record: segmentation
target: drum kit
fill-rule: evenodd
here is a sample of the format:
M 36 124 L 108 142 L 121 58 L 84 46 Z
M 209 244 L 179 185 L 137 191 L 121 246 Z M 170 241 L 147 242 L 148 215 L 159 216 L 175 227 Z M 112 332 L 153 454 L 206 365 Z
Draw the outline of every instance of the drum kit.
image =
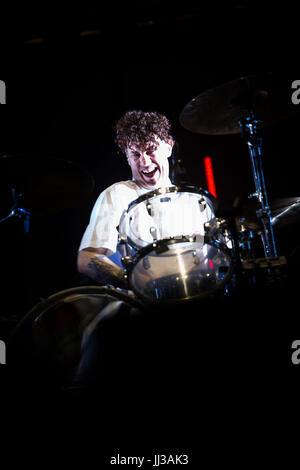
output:
M 258 134 L 259 129 L 280 122 L 298 113 L 287 98 L 283 98 L 282 91 L 271 73 L 263 76 L 250 76 L 232 81 L 207 91 L 192 99 L 182 110 L 179 120 L 184 128 L 195 133 L 217 135 L 240 134 L 248 147 L 252 167 L 255 190 L 249 197 L 248 205 L 239 212 L 233 209 L 230 214 L 218 210 L 215 198 L 205 190 L 185 185 L 178 185 L 153 191 L 132 202 L 124 213 L 119 226 L 119 239 L 121 244 L 125 244 L 127 253 L 122 259 L 125 274 L 132 289 L 140 299 L 148 303 L 160 304 L 179 303 L 210 298 L 220 294 L 226 296 L 243 288 L 251 280 L 267 282 L 275 277 L 281 284 L 286 263 L 286 257 L 278 256 L 273 227 L 295 221 L 300 207 L 300 198 L 288 198 L 274 201 L 269 205 L 262 163 L 262 139 Z M 138 228 L 138 220 L 143 220 L 143 231 Z
M 219 135 L 240 134 L 247 145 L 252 165 L 255 193 L 250 195 L 247 204 L 239 211 L 233 209 L 230 214 L 222 212 L 217 201 L 207 190 L 183 183 L 150 191 L 132 202 L 122 216 L 118 227 L 119 235 L 119 246 L 125 254 L 122 259 L 124 275 L 137 298 L 146 305 L 161 305 L 192 302 L 220 295 L 228 297 L 233 287 L 238 290 L 250 271 L 252 278 L 262 271 L 266 273 L 281 272 L 286 264 L 285 256 L 278 256 L 273 227 L 291 223 L 299 218 L 300 198 L 287 198 L 274 201 L 269 205 L 262 163 L 262 139 L 258 134 L 259 129 L 275 124 L 296 114 L 296 109 L 290 105 L 290 101 L 284 99 L 271 74 L 240 78 L 204 92 L 189 102 L 183 109 L 179 117 L 180 124 L 188 131 L 201 134 Z M 71 162 L 50 158 L 40 160 L 34 157 L 2 156 L 0 162 L 2 173 L 12 186 L 13 206 L 9 215 L 1 219 L 0 224 L 14 215 L 24 219 L 25 233 L 29 228 L 30 215 L 43 215 L 74 206 L 88 196 L 93 188 L 92 178 Z
M 97 315 L 110 300 L 120 301 L 128 307 L 158 313 L 170 306 L 171 312 L 177 304 L 182 314 L 182 306 L 191 306 L 215 299 L 228 300 L 257 284 L 267 285 L 269 281 L 274 284 L 274 279 L 281 284 L 287 262 L 285 256 L 278 256 L 273 228 L 291 224 L 300 219 L 300 198 L 284 198 L 272 201 L 269 205 L 262 163 L 262 139 L 258 135 L 258 129 L 282 121 L 295 113 L 285 103 L 256 77 L 241 78 L 205 92 L 193 99 L 185 106 L 180 115 L 180 124 L 191 132 L 216 135 L 241 134 L 248 147 L 252 166 L 255 189 L 244 206 L 224 212 L 218 202 L 207 190 L 187 184 L 181 183 L 147 192 L 131 203 L 122 215 L 118 227 L 120 251 L 124 254 L 122 258 L 124 276 L 135 296 L 131 296 L 128 292 L 106 286 L 79 286 L 59 292 L 35 305 L 20 322 L 12 336 L 13 341 L 27 324 L 33 325 L 32 332 L 40 352 L 45 348 L 47 355 L 51 350 L 55 364 L 62 363 L 63 373 L 76 367 L 80 350 L 81 337 L 89 321 Z M 0 223 L 14 216 L 24 219 L 24 229 L 28 231 L 28 218 L 32 215 L 47 215 L 73 206 L 89 196 L 93 187 L 93 179 L 73 163 L 61 160 L 2 156 L 0 164 L 13 183 L 13 206 L 9 215 L 1 219 Z

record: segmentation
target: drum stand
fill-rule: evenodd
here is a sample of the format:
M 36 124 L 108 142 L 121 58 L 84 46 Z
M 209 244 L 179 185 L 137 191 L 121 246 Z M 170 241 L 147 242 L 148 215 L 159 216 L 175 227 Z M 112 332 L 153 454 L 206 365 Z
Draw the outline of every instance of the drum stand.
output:
M 281 266 L 286 264 L 286 260 L 284 256 L 278 257 L 272 223 L 271 211 L 269 206 L 261 158 L 262 156 L 262 138 L 257 135 L 257 126 L 259 121 L 255 119 L 253 110 L 249 114 L 245 119 L 239 121 L 239 124 L 242 136 L 246 141 L 248 146 L 252 167 L 256 192 L 247 197 L 256 197 L 259 203 L 260 207 L 256 212 L 257 217 L 261 222 L 263 228 L 261 236 L 264 250 L 265 258 L 255 258 L 242 261 L 242 267 L 247 270 L 257 268 L 263 268 L 270 272 L 278 271 Z
M 272 224 L 271 213 L 268 201 L 261 159 L 262 151 L 261 149 L 262 145 L 262 139 L 257 136 L 257 131 L 256 127 L 258 122 L 254 117 L 253 111 L 251 115 L 244 120 L 239 121 L 242 135 L 247 141 L 249 151 L 251 160 L 256 192 L 248 197 L 256 197 L 260 204 L 261 208 L 256 213 L 258 218 L 261 220 L 263 227 L 262 239 L 266 258 L 277 258 L 277 253 Z

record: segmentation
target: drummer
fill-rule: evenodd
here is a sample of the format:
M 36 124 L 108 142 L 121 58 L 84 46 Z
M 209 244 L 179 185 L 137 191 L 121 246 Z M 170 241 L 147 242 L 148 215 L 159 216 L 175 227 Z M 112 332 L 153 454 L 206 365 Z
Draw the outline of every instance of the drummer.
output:
M 155 112 L 144 112 L 137 109 L 126 113 L 116 124 L 116 142 L 121 153 L 125 154 L 132 173 L 132 179 L 115 183 L 103 191 L 99 196 L 92 211 L 89 223 L 84 233 L 79 249 L 77 264 L 79 272 L 98 284 L 111 284 L 116 287 L 128 288 L 127 283 L 124 278 L 120 260 L 122 256 L 117 253 L 118 243 L 118 232 L 117 228 L 123 211 L 127 209 L 129 204 L 140 196 L 152 190 L 162 187 L 172 186 L 169 176 L 169 158 L 172 153 L 174 140 L 170 133 L 170 123 L 166 116 Z
M 123 212 L 127 210 L 130 203 L 151 190 L 172 186 L 169 176 L 169 161 L 175 141 L 170 133 L 170 124 L 166 116 L 155 112 L 136 111 L 128 111 L 116 124 L 116 142 L 121 152 L 125 154 L 132 173 L 132 180 L 114 183 L 100 194 L 93 208 L 89 223 L 82 238 L 78 255 L 78 271 L 88 277 L 93 284 L 108 285 L 126 290 L 130 288 L 123 276 L 123 269 L 116 255 L 119 248 L 118 239 L 118 226 Z M 117 378 L 123 369 L 119 362 L 125 360 L 124 371 L 128 370 L 127 358 L 134 357 L 137 362 L 137 379 L 141 388 L 141 366 L 139 361 L 155 352 L 149 344 L 153 342 L 150 325 L 147 320 L 141 333 L 139 320 L 137 325 L 138 331 L 137 336 L 131 320 L 138 317 L 150 318 L 141 314 L 140 305 L 136 308 L 117 301 L 111 301 L 95 317 L 84 333 L 81 346 L 81 358 L 74 378 L 75 386 L 81 388 L 88 384 L 99 384 L 102 390 L 103 370 L 108 374 L 118 368 Z M 143 365 L 146 374 L 145 379 L 149 390 L 148 368 Z M 103 369 L 104 357 L 109 358 L 109 365 Z M 106 384 L 114 384 L 114 378 L 109 375 Z M 144 218 L 145 214 L 140 214 L 142 225 L 146 225 Z M 139 335 L 144 340 L 136 347 Z M 159 350 L 158 343 L 156 342 L 156 355 Z M 172 317 L 174 320 L 174 312 L 172 307 Z M 163 349 L 166 344 L 163 338 Z M 135 355 L 138 348 L 139 354 Z M 199 204 L 196 211 L 199 212 Z

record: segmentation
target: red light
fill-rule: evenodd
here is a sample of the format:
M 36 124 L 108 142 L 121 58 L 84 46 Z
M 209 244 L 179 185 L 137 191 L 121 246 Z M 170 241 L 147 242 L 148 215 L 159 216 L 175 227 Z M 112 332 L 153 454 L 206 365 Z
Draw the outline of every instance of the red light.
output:
M 204 158 L 204 164 L 206 177 L 208 190 L 215 198 L 217 198 L 215 184 L 213 170 L 212 162 L 211 158 L 207 156 L 207 157 Z

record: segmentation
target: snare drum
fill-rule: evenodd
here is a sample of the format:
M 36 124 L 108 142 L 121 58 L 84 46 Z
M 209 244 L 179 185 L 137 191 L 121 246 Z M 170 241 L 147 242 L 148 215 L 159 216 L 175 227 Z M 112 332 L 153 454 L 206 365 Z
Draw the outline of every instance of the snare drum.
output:
M 217 289 L 225 285 L 231 275 L 232 269 L 231 254 L 221 230 L 220 224 L 216 223 L 215 214 L 216 201 L 208 191 L 190 186 L 175 186 L 167 188 L 163 188 L 147 193 L 131 203 L 128 208 L 123 214 L 119 226 L 119 242 L 126 245 L 127 256 L 123 257 L 122 262 L 132 290 L 146 302 L 155 302 L 166 303 L 196 299 L 212 293 Z

